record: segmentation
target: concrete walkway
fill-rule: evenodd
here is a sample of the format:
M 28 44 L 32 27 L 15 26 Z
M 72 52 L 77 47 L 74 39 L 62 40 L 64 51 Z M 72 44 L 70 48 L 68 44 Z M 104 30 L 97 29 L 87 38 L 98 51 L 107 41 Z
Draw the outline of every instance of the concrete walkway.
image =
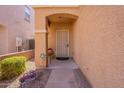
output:
M 36 70 L 36 72 L 38 72 L 38 77 L 34 80 L 30 82 L 24 83 L 26 84 L 20 87 L 25 88 L 89 88 L 90 86 L 88 82 L 85 77 L 79 69 L 77 65 L 76 65 L 72 59 L 62 61 L 54 59 L 54 60 L 51 61 L 51 63 L 48 68 L 47 68 L 43 70 Z
M 90 86 L 86 79 L 80 71 L 78 67 L 73 61 L 72 59 L 62 61 L 54 59 L 54 61 L 53 59 L 51 63 L 53 63 L 49 65 L 48 69 L 52 69 L 52 71 L 49 77 L 48 81 L 45 86 L 47 88 L 73 88 L 86 87 L 90 87 Z

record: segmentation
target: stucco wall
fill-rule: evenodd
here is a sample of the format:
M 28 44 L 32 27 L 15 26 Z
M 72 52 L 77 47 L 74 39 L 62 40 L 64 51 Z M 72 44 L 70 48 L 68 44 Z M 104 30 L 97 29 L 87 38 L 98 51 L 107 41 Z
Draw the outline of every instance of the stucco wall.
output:
M 78 11 L 79 7 L 34 7 L 35 11 L 35 27 L 36 31 L 42 31 L 46 30 L 46 17 L 50 15 L 61 13 L 66 13 L 71 14 L 78 15 Z
M 2 25 L 0 25 L 0 55 L 3 54 L 7 53 L 8 51 L 8 37 L 7 39 L 8 35 L 8 32 L 6 28 Z M 5 38 L 6 36 L 6 40 Z
M 73 34 L 73 48 L 74 52 L 73 56 L 75 60 L 75 61 L 80 67 L 82 71 L 88 79 L 93 87 L 124 87 L 124 40 L 124 6 L 81 6 L 79 12 L 80 10 L 80 14 L 78 20 L 74 23 Z
M 8 49 L 6 53 L 15 52 L 16 52 L 16 37 L 21 37 L 23 39 L 24 43 L 24 49 L 27 49 L 28 47 L 27 43 L 29 43 L 25 40 L 27 39 L 31 37 L 32 37 L 32 36 L 34 32 L 34 13 L 33 9 L 29 6 L 31 14 L 31 18 L 30 22 L 25 21 L 24 8 L 24 4 L 23 6 L 19 5 L 18 6 L 14 5 L 2 5 L 4 6 L 0 6 L 0 24 L 4 26 L 6 28 L 8 35 L 8 36 L 1 39 L 0 40 L 1 43 L 4 39 L 8 39 Z
M 46 32 L 35 32 L 35 61 L 37 69 L 42 69 L 46 67 L 46 52 L 47 48 L 46 41 L 47 43 L 46 36 L 47 36 Z M 41 56 L 42 54 L 42 58 Z

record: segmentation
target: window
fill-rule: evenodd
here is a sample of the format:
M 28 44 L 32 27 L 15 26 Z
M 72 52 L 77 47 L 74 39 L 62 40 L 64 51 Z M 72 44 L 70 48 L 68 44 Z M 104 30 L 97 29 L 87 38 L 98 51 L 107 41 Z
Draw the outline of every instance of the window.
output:
M 30 18 L 31 16 L 30 12 L 30 8 L 26 5 L 25 4 L 24 13 L 25 18 L 24 19 L 28 22 L 30 22 Z

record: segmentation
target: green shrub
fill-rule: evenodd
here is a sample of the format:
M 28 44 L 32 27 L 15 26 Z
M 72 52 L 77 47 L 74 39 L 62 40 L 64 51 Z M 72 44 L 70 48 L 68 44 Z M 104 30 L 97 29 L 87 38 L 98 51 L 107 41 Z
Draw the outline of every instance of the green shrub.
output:
M 17 57 L 12 57 L 3 59 L 0 64 L 1 66 L 0 65 L 1 69 L 0 67 L 1 71 L 1 79 L 10 79 L 15 77 L 19 75 L 23 72 L 25 71 L 25 66 L 26 58 L 22 56 L 15 56 Z

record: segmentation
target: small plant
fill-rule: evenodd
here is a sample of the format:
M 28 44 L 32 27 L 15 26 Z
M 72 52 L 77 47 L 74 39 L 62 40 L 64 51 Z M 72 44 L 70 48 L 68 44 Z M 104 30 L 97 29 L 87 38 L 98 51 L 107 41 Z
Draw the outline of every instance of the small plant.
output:
M 4 79 L 10 79 L 20 75 L 21 73 L 25 71 L 25 66 L 26 58 L 22 56 L 18 56 L 14 57 L 6 58 L 1 61 L 0 65 L 1 69 L 0 67 L 1 71 L 1 77 L 2 81 Z

